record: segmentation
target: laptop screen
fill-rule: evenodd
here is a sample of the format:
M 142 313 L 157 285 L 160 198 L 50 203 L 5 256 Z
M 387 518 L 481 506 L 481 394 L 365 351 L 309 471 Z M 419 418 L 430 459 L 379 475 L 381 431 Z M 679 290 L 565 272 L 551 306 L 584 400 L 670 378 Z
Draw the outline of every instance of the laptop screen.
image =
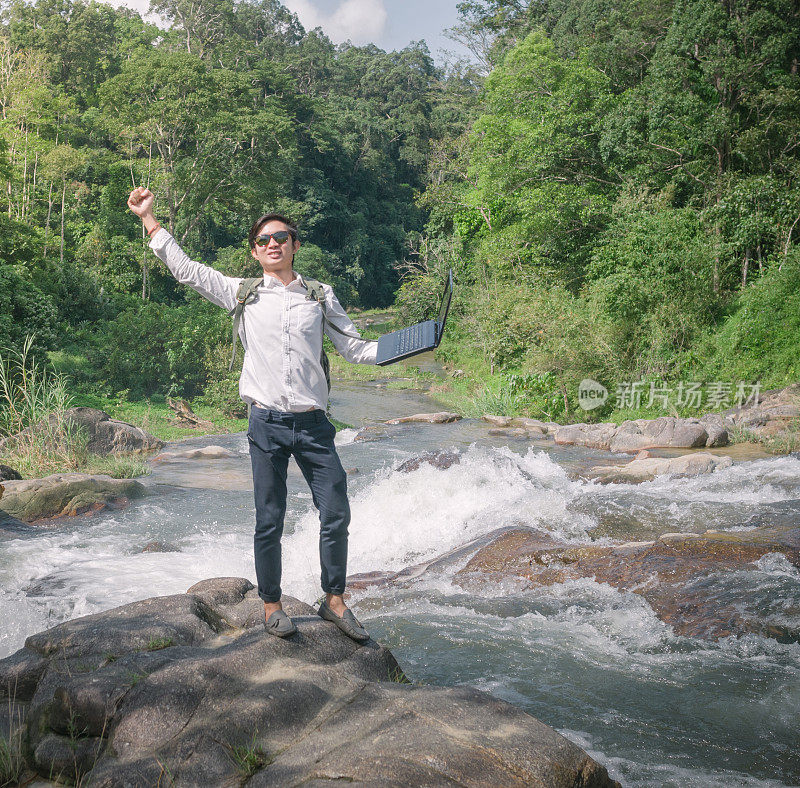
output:
M 450 269 L 448 275 L 437 320 L 439 327 L 443 326 L 446 319 L 453 293 L 453 282 L 452 269 Z

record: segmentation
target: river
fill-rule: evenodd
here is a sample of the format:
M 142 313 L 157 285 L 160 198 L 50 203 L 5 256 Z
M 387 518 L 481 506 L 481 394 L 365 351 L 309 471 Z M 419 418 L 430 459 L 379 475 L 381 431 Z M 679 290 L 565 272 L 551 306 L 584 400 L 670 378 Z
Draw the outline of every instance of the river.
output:
M 466 682 L 518 705 L 581 745 L 626 786 L 780 786 L 800 784 L 800 645 L 752 635 L 713 642 L 677 636 L 639 597 L 586 578 L 532 591 L 511 580 L 489 581 L 469 593 L 452 581 L 470 555 L 468 551 L 401 585 L 355 591 L 351 603 L 376 639 L 389 646 L 412 680 L 449 685 Z M 489 436 L 485 424 L 465 420 L 451 425 L 410 424 L 375 430 L 372 440 L 354 441 L 356 430 L 342 430 L 336 438 L 349 479 L 352 507 L 349 571 L 399 570 L 442 555 L 503 526 L 534 526 L 570 541 L 650 538 L 666 532 L 746 528 L 753 517 L 800 518 L 800 460 L 793 457 L 755 458 L 705 477 L 657 480 L 636 486 L 600 485 L 576 477 L 575 472 L 609 458 L 605 452 Z M 218 576 L 254 577 L 252 562 L 253 503 L 245 434 L 193 438 L 179 447 L 221 445 L 237 453 L 231 459 L 158 462 L 144 482 L 150 494 L 125 509 L 71 519 L 56 527 L 3 537 L 0 543 L 0 657 L 19 649 L 28 635 L 68 619 L 155 595 L 181 593 L 200 579 Z M 320 595 L 316 515 L 299 470 L 291 465 L 284 549 L 284 592 L 312 603 Z M 718 578 L 723 593 L 742 593 L 764 615 L 800 629 L 800 573 L 777 553 L 760 560 L 754 570 Z M 339 384 L 333 389 L 332 414 L 356 427 L 411 413 L 439 409 L 423 393 L 385 388 L 377 383 Z M 463 451 L 461 462 L 441 471 L 426 463 L 406 474 L 396 469 L 402 461 L 420 452 L 445 449 Z

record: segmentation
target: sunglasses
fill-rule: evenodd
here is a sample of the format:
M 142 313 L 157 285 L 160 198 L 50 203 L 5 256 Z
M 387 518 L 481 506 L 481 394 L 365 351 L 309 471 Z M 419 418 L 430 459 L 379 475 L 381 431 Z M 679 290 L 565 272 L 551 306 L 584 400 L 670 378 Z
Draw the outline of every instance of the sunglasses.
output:
M 272 238 L 280 245 L 284 244 L 291 236 L 292 238 L 290 231 L 282 230 L 271 233 L 265 233 L 258 236 L 254 241 L 255 245 L 261 247 L 267 246 Z

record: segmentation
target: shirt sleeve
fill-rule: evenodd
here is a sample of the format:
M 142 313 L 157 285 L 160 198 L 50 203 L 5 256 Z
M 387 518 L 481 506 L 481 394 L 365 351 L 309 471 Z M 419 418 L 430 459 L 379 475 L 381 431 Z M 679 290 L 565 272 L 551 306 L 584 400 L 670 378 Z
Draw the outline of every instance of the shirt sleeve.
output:
M 326 325 L 325 332 L 332 342 L 339 353 L 350 363 L 371 364 L 376 364 L 378 343 L 375 341 L 345 336 Z M 359 334 L 357 328 L 349 318 L 330 287 L 324 284 L 323 288 L 326 295 L 326 314 L 328 321 L 342 330 L 352 334 Z
M 201 295 L 213 303 L 230 311 L 236 306 L 236 295 L 241 279 L 226 276 L 213 268 L 190 259 L 167 230 L 162 227 L 154 235 L 150 242 L 150 248 L 165 264 L 178 282 L 189 285 Z

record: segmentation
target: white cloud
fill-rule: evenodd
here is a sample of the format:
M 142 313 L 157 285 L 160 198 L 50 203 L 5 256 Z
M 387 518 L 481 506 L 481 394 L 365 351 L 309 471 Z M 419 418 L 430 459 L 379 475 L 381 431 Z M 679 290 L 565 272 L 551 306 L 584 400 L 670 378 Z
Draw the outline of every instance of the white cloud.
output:
M 163 28 L 167 28 L 167 24 L 162 18 L 157 15 L 149 13 L 150 0 L 102 0 L 116 8 L 126 7 L 139 13 L 145 21 L 155 24 Z
M 374 42 L 381 38 L 385 30 L 388 16 L 383 0 L 342 0 L 332 12 L 324 13 L 310 0 L 284 0 L 284 5 L 296 14 L 306 30 L 321 27 L 332 40 L 337 43 L 349 40 L 356 44 Z
M 384 0 L 339 0 L 338 5 L 330 12 L 320 10 L 313 0 L 283 0 L 283 4 L 297 16 L 307 31 L 320 26 L 335 44 L 350 40 L 356 45 L 379 41 L 384 34 L 388 16 Z M 146 20 L 165 26 L 163 20 L 156 16 L 148 16 L 149 0 L 103 0 L 116 7 L 124 6 L 139 12 Z

